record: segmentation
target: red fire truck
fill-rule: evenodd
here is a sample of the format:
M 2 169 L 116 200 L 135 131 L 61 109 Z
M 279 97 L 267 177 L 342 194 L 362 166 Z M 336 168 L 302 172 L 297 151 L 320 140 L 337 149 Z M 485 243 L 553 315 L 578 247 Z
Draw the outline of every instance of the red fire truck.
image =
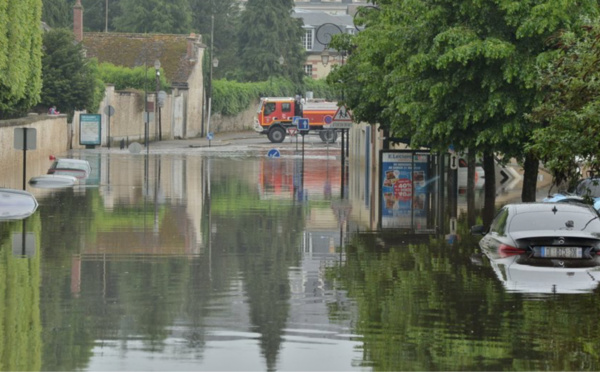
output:
M 337 132 L 333 129 L 324 129 L 323 125 L 331 123 L 338 109 L 337 103 L 328 101 L 314 100 L 309 100 L 302 105 L 297 98 L 285 97 L 262 97 L 254 120 L 254 129 L 259 133 L 266 134 L 271 142 L 276 143 L 280 143 L 284 141 L 289 128 L 294 128 L 297 126 L 292 122 L 295 115 L 309 120 L 309 132 L 317 132 L 323 142 L 333 143 L 337 138 Z

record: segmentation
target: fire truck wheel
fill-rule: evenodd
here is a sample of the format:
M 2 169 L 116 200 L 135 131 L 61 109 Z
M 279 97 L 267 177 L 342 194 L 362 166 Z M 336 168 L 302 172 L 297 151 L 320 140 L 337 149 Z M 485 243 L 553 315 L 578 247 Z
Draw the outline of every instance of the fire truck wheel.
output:
M 284 141 L 285 137 L 285 130 L 281 127 L 277 126 L 270 129 L 268 136 L 269 140 L 273 143 L 280 143 Z
M 334 130 L 323 130 L 319 132 L 319 135 L 322 141 L 326 143 L 334 143 L 337 139 L 337 132 Z

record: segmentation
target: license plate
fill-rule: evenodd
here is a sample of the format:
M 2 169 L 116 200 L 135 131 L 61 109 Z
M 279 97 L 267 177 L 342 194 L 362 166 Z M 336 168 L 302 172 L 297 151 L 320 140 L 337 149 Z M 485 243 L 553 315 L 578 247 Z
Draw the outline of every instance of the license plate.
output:
M 546 258 L 582 258 L 583 254 L 583 249 L 580 247 L 541 247 L 541 257 Z

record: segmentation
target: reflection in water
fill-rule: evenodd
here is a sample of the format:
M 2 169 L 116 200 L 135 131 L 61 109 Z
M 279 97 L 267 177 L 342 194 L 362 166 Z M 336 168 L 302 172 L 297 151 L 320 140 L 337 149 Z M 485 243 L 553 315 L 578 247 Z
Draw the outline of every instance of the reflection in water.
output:
M 591 292 L 598 287 L 598 282 L 600 279 L 600 267 L 564 267 L 564 260 L 555 260 L 556 266 L 552 267 L 536 265 L 535 259 L 531 259 L 523 255 L 511 255 L 507 257 L 498 257 L 498 255 L 489 255 L 490 264 L 498 278 L 507 290 L 533 294 L 578 293 Z
M 41 235 L 44 267 L 42 305 L 45 329 L 56 329 L 44 342 L 44 369 L 179 369 L 192 369 L 269 370 L 303 368 L 312 369 L 352 369 L 352 360 L 360 357 L 354 350 L 355 342 L 349 339 L 348 321 L 329 323 L 326 303 L 339 300 L 334 293 L 306 289 L 307 278 L 317 277 L 319 282 L 324 283 L 322 264 L 339 259 L 337 252 L 329 253 L 333 235 L 330 226 L 337 227 L 325 187 L 319 185 L 336 183 L 335 159 L 310 159 L 318 169 L 306 179 L 300 200 L 293 192 L 295 175 L 291 175 L 292 186 L 286 196 L 268 197 L 260 192 L 261 172 L 269 158 L 235 159 L 173 156 L 118 156 L 113 153 L 109 158 L 101 154 L 86 154 L 98 168 L 98 186 L 49 191 L 40 201 L 40 217 L 45 222 Z M 283 159 L 276 169 L 295 169 L 297 158 Z M 341 351 L 349 358 L 331 361 L 325 356 Z M 307 352 L 315 359 L 304 358 L 297 365 L 296 357 Z M 336 339 L 325 348 L 321 344 L 321 339 Z M 307 306 L 315 315 L 298 312 Z M 287 181 L 286 177 L 272 173 L 273 177 Z M 307 255 L 303 254 L 305 245 L 311 246 Z M 288 342 L 286 358 L 281 356 Z M 147 365 L 148 357 L 156 360 Z M 237 360 L 234 355 L 247 355 Z
M 311 152 L 304 167 L 305 174 L 298 183 L 298 156 L 275 159 L 195 153 L 149 155 L 88 151 L 80 153 L 94 166 L 98 181 L 71 189 L 35 190 L 40 207 L 27 221 L 27 232 L 35 233 L 38 246 L 32 258 L 12 255 L 10 235 L 23 230 L 20 222 L 0 223 L 2 256 L 0 274 L 1 314 L 0 369 L 42 370 L 538 370 L 599 370 L 597 309 L 600 305 L 596 290 L 576 295 L 553 294 L 535 299 L 502 287 L 489 260 L 475 266 L 469 258 L 478 248 L 459 223 L 461 241 L 452 246 L 429 235 L 398 235 L 395 230 L 368 234 L 354 214 L 364 206 L 337 199 L 340 176 L 339 160 Z
M 377 370 L 393 371 L 402 370 L 564 370 L 597 369 L 600 365 L 598 350 L 586 346 L 596 344 L 599 340 L 596 318 L 600 302 L 596 294 L 557 295 L 532 301 L 519 293 L 507 292 L 500 284 L 490 266 L 469 264 L 468 257 L 479 249 L 473 241 L 451 246 L 434 240 L 425 244 L 409 243 L 403 235 L 384 239 L 374 234 L 362 234 L 355 237 L 347 250 L 346 264 L 331 274 L 340 277 L 351 298 L 357 301 L 358 318 L 355 332 L 364 336 L 364 354 L 370 366 Z
M 23 221 L 17 222 L 1 222 L 0 227 L 0 370 L 7 371 L 14 371 L 21 370 L 25 371 L 40 370 L 42 363 L 41 349 L 42 345 L 42 323 L 40 317 L 40 255 L 22 255 L 21 246 L 23 232 Z M 41 222 L 36 218 L 30 218 L 29 226 L 33 231 L 38 231 Z

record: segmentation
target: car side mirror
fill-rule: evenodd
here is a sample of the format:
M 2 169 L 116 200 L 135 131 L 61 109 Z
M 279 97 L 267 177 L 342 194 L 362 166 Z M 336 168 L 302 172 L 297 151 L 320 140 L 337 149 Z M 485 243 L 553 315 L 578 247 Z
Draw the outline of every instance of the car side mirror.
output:
M 483 225 L 476 225 L 471 227 L 471 234 L 474 235 L 485 235 L 487 232 Z

